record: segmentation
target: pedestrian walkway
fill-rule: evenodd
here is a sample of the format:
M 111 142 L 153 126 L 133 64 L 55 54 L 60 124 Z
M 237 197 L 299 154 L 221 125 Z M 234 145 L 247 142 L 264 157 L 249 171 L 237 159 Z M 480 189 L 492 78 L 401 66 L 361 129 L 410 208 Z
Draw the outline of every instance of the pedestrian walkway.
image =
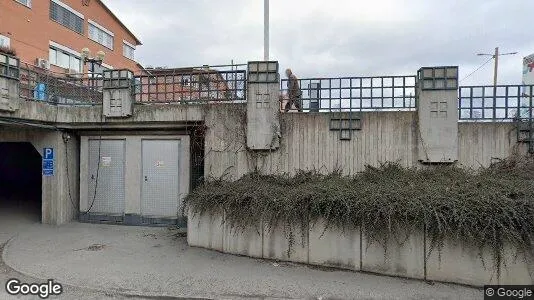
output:
M 429 284 L 425 282 L 384 276 L 311 267 L 302 265 L 240 257 L 188 246 L 185 237 L 177 231 L 163 228 L 134 227 L 72 223 L 64 226 L 58 227 L 37 224 L 28 226 L 6 245 L 3 256 L 6 265 L 23 274 L 40 279 L 52 278 L 61 283 L 79 287 L 119 293 L 219 299 L 267 299 L 272 298 L 281 299 L 481 299 L 482 290 L 450 284 Z

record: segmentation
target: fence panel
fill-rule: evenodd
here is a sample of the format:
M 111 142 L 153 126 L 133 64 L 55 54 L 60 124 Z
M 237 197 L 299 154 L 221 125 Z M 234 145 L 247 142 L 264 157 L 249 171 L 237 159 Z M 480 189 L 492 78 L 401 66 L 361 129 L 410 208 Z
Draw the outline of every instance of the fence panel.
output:
M 79 105 L 92 105 L 102 103 L 102 74 L 89 74 L 83 73 L 69 74 L 53 72 L 39 68 L 27 63 L 21 63 L 20 76 L 20 86 L 19 93 L 20 97 L 27 100 L 40 101 L 52 104 Z
M 185 68 L 163 69 L 149 69 L 141 73 L 134 76 L 135 83 L 135 101 L 139 103 L 174 103 L 191 104 L 225 102 L 237 102 L 246 100 L 246 70 L 242 68 L 243 65 L 233 65 L 228 66 L 197 67 Z
M 520 119 L 532 119 L 532 111 L 534 86 L 530 85 L 500 85 L 496 86 L 463 86 L 459 87 L 459 100 L 458 104 L 459 110 L 459 121 L 512 121 Z
M 416 106 L 416 95 L 415 90 L 416 76 L 379 76 L 375 77 L 350 77 L 328 78 L 312 78 L 298 79 L 298 83 L 302 93 L 300 100 L 303 112 L 362 111 L 392 111 L 415 110 Z M 298 110 L 294 104 L 289 108 L 288 79 L 282 79 L 281 84 L 282 97 L 280 97 L 281 107 L 282 110 Z

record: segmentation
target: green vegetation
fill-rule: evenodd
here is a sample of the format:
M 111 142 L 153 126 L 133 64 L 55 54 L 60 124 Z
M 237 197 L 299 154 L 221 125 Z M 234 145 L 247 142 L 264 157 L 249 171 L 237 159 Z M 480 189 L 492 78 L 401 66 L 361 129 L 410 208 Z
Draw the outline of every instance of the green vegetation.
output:
M 364 226 L 364 232 L 371 241 L 383 244 L 390 238 L 397 238 L 399 230 L 426 230 L 428 242 L 432 248 L 440 250 L 446 238 L 483 249 L 492 249 L 493 262 L 499 273 L 503 255 L 503 245 L 511 244 L 521 252 L 532 251 L 534 238 L 534 159 L 522 158 L 497 162 L 490 167 L 476 172 L 455 167 L 439 166 L 422 169 L 407 169 L 393 163 L 387 163 L 377 168 L 368 166 L 364 171 L 352 177 L 343 176 L 336 172 L 325 176 L 314 172 L 301 172 L 294 176 L 268 176 L 250 173 L 234 183 L 221 180 L 210 180 L 185 197 L 185 205 L 195 214 L 211 214 L 224 212 L 225 222 L 238 230 L 251 227 L 258 228 L 261 220 L 271 228 L 282 225 L 289 229 L 296 224 L 306 231 L 309 222 L 313 223 L 322 217 L 328 225 L 344 230 Z M 291 232 L 288 236 L 291 245 L 295 239 Z

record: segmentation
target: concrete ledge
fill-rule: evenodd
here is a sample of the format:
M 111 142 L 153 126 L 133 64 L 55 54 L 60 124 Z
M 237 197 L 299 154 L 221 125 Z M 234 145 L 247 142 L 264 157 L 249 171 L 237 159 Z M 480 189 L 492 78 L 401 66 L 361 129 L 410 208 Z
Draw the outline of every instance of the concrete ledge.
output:
M 492 285 L 529 285 L 534 284 L 534 273 L 529 272 L 529 266 L 531 266 L 532 256 L 524 253 L 519 253 L 509 246 L 505 246 L 505 254 L 500 267 L 501 273 L 499 278 L 494 264 L 491 249 L 485 249 L 482 253 L 476 248 L 463 246 L 453 241 L 449 240 L 444 243 L 442 250 L 434 249 L 430 252 L 430 248 L 429 242 L 426 248 L 427 258 L 427 279 L 431 280 L 447 282 L 458 282 L 475 286 Z
M 198 215 L 189 214 L 187 225 L 188 230 L 187 239 L 189 245 L 194 246 L 211 249 L 219 251 L 223 251 L 223 235 L 224 237 L 223 219 L 221 215 L 212 216 L 208 214 Z
M 284 224 L 280 224 L 274 228 L 270 228 L 264 223 L 263 244 L 263 258 L 304 263 L 308 263 L 308 251 L 309 247 L 308 234 L 308 228 L 306 228 L 303 233 L 300 226 L 293 225 L 289 226 Z M 292 240 L 292 246 L 290 247 L 290 237 Z
M 421 232 L 401 232 L 387 240 L 387 244 L 383 245 L 379 242 L 370 243 L 365 233 L 365 228 L 361 238 L 362 248 L 362 270 L 366 271 L 375 272 L 382 274 L 420 279 L 425 279 L 424 264 L 425 251 L 424 236 Z
M 360 270 L 361 241 L 360 228 L 343 232 L 336 228 L 326 228 L 326 224 L 324 220 L 320 220 L 315 224 L 310 225 L 309 234 L 309 263 L 311 264 L 344 268 L 357 271 Z
M 235 230 L 225 223 L 222 215 L 211 216 L 207 213 L 201 216 L 189 213 L 187 233 L 189 245 L 206 248 L 233 254 L 340 268 L 358 271 L 362 270 L 375 273 L 402 277 L 480 286 L 491 284 L 534 284 L 534 254 L 516 253 L 512 247 L 506 246 L 504 260 L 501 264 L 501 273 L 499 278 L 494 269 L 490 251 L 484 251 L 483 255 L 485 264 L 480 260 L 478 248 L 459 245 L 447 240 L 441 251 L 434 249 L 430 251 L 429 242 L 422 231 L 401 232 L 387 242 L 386 247 L 378 242 L 370 243 L 365 235 L 365 230 L 358 228 L 342 231 L 336 228 L 325 228 L 325 222 L 321 219 L 315 224 L 309 224 L 303 233 L 298 225 L 290 227 L 293 237 L 291 250 L 288 254 L 289 240 L 289 226 L 280 225 L 275 228 L 268 228 L 265 224 L 245 231 Z M 258 232 L 261 227 L 264 232 Z
M 251 228 L 244 231 L 243 232 L 235 229 L 232 229 L 230 225 L 226 224 L 224 225 L 223 240 L 223 252 L 232 254 L 241 255 L 252 257 L 263 258 L 263 239 L 262 224 L 258 224 L 258 228 Z

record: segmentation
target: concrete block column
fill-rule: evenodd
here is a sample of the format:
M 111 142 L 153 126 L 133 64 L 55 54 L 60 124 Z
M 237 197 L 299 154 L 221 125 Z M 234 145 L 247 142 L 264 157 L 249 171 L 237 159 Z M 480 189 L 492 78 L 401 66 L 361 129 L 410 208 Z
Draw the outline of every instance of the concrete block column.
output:
M 129 70 L 124 69 L 122 70 L 106 70 L 102 73 L 104 77 L 103 82 L 103 115 L 106 117 L 118 117 L 120 118 L 132 116 L 133 112 L 134 95 L 133 94 L 133 73 Z
M 418 71 L 417 82 L 417 93 L 418 97 L 417 101 L 418 115 L 418 160 L 423 163 L 453 163 L 458 160 L 458 67 L 454 66 L 448 66 L 444 67 L 423 67 Z
M 0 52 L 0 111 L 14 112 L 19 109 L 20 102 L 18 101 L 19 95 L 19 85 L 20 63 L 19 59 L 13 56 L 7 55 Z
M 252 150 L 271 150 L 279 148 L 280 128 L 279 116 L 280 112 L 279 106 L 280 84 L 279 67 L 278 62 L 271 61 L 248 62 L 247 97 L 247 147 Z

